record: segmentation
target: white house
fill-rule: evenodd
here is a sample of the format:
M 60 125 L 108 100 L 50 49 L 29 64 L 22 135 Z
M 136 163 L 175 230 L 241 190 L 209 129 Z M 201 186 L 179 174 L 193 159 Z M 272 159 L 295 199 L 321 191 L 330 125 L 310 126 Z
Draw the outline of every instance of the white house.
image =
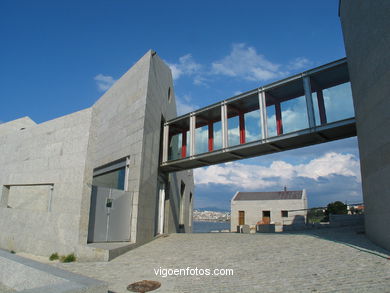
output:
M 237 192 L 231 200 L 231 231 L 237 231 L 237 226 L 242 225 L 247 225 L 254 229 L 256 225 L 267 224 L 275 224 L 275 231 L 282 231 L 284 225 L 304 224 L 306 222 L 307 212 L 307 197 L 305 189 L 297 191 L 288 191 L 285 189 L 284 191 L 268 192 Z

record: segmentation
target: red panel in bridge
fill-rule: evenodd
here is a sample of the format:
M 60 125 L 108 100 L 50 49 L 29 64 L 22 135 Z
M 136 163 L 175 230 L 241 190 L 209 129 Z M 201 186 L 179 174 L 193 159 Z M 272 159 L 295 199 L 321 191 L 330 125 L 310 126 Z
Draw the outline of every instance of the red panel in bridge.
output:
M 239 128 L 240 140 L 240 144 L 244 144 L 246 140 L 245 133 L 245 123 L 244 114 L 245 113 L 241 112 L 239 114 Z
M 182 144 L 181 157 L 184 158 L 186 157 L 187 153 L 187 131 L 183 131 L 182 134 Z
M 283 134 L 283 125 L 282 120 L 281 107 L 280 103 L 276 103 L 275 106 L 276 125 L 277 131 L 277 135 L 279 135 Z
M 208 125 L 208 151 L 213 151 L 213 122 L 209 122 Z

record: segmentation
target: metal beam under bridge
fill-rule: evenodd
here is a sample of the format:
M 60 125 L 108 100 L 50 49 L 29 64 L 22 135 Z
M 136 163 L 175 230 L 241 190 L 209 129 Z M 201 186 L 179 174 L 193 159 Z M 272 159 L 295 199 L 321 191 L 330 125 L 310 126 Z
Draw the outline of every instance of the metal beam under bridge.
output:
M 356 136 L 356 127 L 346 58 L 344 58 L 253 90 L 165 122 L 163 130 L 163 150 L 161 170 L 168 172 L 184 170 L 274 153 L 350 137 Z M 257 127 L 259 133 L 251 133 L 247 130 Z

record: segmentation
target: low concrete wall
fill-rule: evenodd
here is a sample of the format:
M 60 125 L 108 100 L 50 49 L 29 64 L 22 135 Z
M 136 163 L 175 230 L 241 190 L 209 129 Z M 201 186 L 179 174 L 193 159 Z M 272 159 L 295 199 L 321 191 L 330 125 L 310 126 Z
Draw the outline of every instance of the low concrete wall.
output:
M 108 293 L 108 285 L 103 282 L 72 273 L 47 265 L 40 263 L 14 255 L 0 249 L 0 283 L 18 292 L 31 293 Z
M 360 215 L 330 215 L 329 217 L 329 221 L 331 226 L 347 226 L 364 225 L 364 215 L 362 214 Z

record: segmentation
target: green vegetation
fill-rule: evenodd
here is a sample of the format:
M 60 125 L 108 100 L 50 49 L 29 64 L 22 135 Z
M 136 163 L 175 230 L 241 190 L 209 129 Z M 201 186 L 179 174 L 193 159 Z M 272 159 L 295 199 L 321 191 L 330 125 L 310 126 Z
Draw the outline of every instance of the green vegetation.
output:
M 59 256 L 57 252 L 52 254 L 51 254 L 49 258 L 50 261 L 58 260 L 59 258 Z
M 327 208 L 327 212 L 328 216 L 330 214 L 338 215 L 343 214 L 347 214 L 348 212 L 347 205 L 339 201 L 335 201 L 337 202 L 330 203 L 328 204 Z
M 325 214 L 325 218 L 324 220 L 328 222 L 329 220 L 329 215 L 331 214 L 336 215 L 347 214 L 348 212 L 347 205 L 339 201 L 338 201 L 327 204 L 327 208 Z
M 62 256 L 60 257 L 60 261 L 64 263 L 75 262 L 76 260 L 76 255 L 75 257 L 74 253 L 72 253 L 66 256 Z
M 309 210 L 308 209 L 307 218 L 308 223 L 312 223 L 311 224 L 323 222 L 325 219 L 325 215 L 324 208 L 321 207 L 317 208 L 313 208 Z

